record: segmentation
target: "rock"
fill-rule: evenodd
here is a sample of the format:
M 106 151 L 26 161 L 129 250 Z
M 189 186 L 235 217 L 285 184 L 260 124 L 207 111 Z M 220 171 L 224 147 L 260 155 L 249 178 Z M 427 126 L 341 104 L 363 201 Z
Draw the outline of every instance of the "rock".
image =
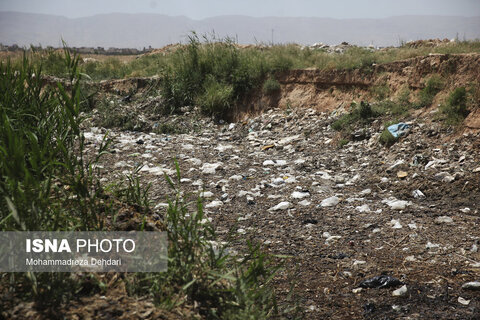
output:
M 294 191 L 291 195 L 292 198 L 297 199 L 302 199 L 310 196 L 310 193 L 306 192 L 304 192 Z
M 439 224 L 446 223 L 453 223 L 453 219 L 451 217 L 445 216 L 440 216 L 435 219 L 435 223 Z
M 473 282 L 468 282 L 462 285 L 462 289 L 469 290 L 480 291 L 480 281 L 471 281 Z
M 397 297 L 405 295 L 408 291 L 407 287 L 408 286 L 404 285 L 403 286 L 398 289 L 397 289 L 392 292 L 392 296 L 396 296 Z
M 291 207 L 291 203 L 289 202 L 283 201 L 285 202 L 281 202 L 275 206 L 269 209 L 270 210 L 274 211 L 283 210 L 287 209 Z
M 322 201 L 320 205 L 322 206 L 320 207 L 327 207 L 336 206 L 340 201 L 340 199 L 338 197 L 334 196 L 327 198 L 323 200 Z
M 233 180 L 238 181 L 243 179 L 244 178 L 240 175 L 233 175 L 229 177 L 229 180 Z
M 471 172 L 475 173 L 480 172 L 480 167 L 478 167 L 476 168 Z
M 360 293 L 363 289 L 364 288 L 356 288 L 352 290 L 352 293 L 356 294 Z
M 468 213 L 472 210 L 471 209 L 467 207 L 459 210 L 463 213 Z

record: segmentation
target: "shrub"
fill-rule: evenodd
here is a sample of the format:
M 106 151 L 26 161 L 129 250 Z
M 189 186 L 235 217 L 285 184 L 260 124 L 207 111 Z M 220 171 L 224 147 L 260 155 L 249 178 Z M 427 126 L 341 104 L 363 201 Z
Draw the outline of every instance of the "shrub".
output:
M 362 101 L 359 105 L 355 102 L 351 102 L 351 112 L 347 114 L 342 115 L 340 118 L 333 122 L 332 127 L 335 131 L 345 130 L 349 130 L 351 126 L 355 123 L 366 124 L 370 123 L 374 117 L 378 116 L 378 114 L 372 110 L 371 106 L 368 102 Z
M 233 104 L 233 86 L 231 85 L 220 83 L 212 77 L 209 77 L 204 86 L 204 93 L 199 96 L 196 103 L 200 106 L 202 111 L 207 114 L 217 116 L 221 116 L 225 115 Z
M 269 78 L 264 82 L 263 87 L 263 93 L 269 95 L 279 91 L 280 89 L 280 84 L 276 79 L 272 78 Z
M 415 107 L 418 108 L 426 107 L 431 105 L 437 93 L 442 90 L 444 86 L 444 82 L 440 76 L 434 75 L 429 78 L 426 82 L 425 88 L 422 89 L 419 94 L 419 99 Z
M 458 87 L 451 93 L 447 100 L 445 104 L 440 107 L 441 111 L 446 117 L 445 119 L 448 124 L 452 124 L 454 125 L 462 122 L 465 117 L 469 114 L 467 107 L 467 92 L 465 87 Z
M 379 101 L 381 101 L 385 99 L 389 96 L 390 92 L 390 89 L 387 84 L 385 84 L 381 85 L 373 86 L 370 90 L 371 94 Z
M 381 134 L 379 138 L 379 142 L 383 145 L 389 147 L 393 145 L 396 141 L 396 138 L 387 130 L 389 129 L 385 129 Z

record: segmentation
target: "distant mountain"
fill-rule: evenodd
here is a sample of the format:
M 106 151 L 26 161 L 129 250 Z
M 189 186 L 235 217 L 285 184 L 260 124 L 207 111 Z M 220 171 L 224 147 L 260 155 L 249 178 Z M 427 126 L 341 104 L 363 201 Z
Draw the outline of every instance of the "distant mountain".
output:
M 175 17 L 157 14 L 125 14 L 113 13 L 73 19 L 51 15 L 21 13 L 17 12 L 0 12 L 0 42 L 6 45 L 17 44 L 21 46 L 38 45 L 60 46 L 62 37 L 71 46 L 143 48 L 150 46 L 159 48 L 174 42 L 186 42 L 186 36 L 193 30 L 201 35 L 213 31 L 220 36 L 230 36 L 245 44 L 258 42 L 269 43 L 273 40 L 276 43 L 289 43 L 310 44 L 321 42 L 328 44 L 337 44 L 344 41 L 354 44 L 363 45 L 373 44 L 377 46 L 398 45 L 400 41 L 434 38 L 445 38 L 476 39 L 480 38 L 480 17 L 414 16 L 401 16 L 382 19 L 340 19 L 305 17 L 292 18 L 284 17 L 270 17 L 256 18 L 244 16 L 221 16 L 199 20 L 194 20 L 181 16 Z

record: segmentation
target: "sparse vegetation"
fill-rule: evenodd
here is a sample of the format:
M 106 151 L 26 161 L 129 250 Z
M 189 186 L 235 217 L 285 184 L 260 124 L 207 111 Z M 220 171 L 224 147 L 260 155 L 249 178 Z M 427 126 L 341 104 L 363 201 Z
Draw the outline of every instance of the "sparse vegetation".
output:
M 353 124 L 361 123 L 359 124 L 367 124 L 371 122 L 373 118 L 377 116 L 376 112 L 374 111 L 369 103 L 365 101 L 361 101 L 361 103 L 352 102 L 350 107 L 351 109 L 350 113 L 343 115 L 332 124 L 332 128 L 337 131 L 344 130 L 348 131 Z
M 68 75 L 68 87 L 61 84 L 44 86 L 41 77 L 41 69 L 36 67 L 25 57 L 19 70 L 9 63 L 0 65 L 0 193 L 0 226 L 2 231 L 21 230 L 63 231 L 70 230 L 105 230 L 109 216 L 115 215 L 114 201 L 144 213 L 150 210 L 149 185 L 142 185 L 139 175 L 140 167 L 136 167 L 127 178 L 126 183 L 117 187 L 110 195 L 98 178 L 97 165 L 100 157 L 108 151 L 110 141 L 106 138 L 96 147 L 97 153 L 87 157 L 80 113 L 81 107 L 81 77 L 78 67 L 78 57 L 65 50 L 64 62 Z M 265 254 L 258 245 L 248 244 L 245 255 L 237 256 L 227 253 L 224 245 L 219 243 L 214 230 L 203 211 L 203 204 L 200 199 L 190 202 L 188 197 L 177 188 L 180 183 L 180 170 L 176 162 L 177 176 L 175 183 L 166 175 L 168 182 L 175 192 L 163 219 L 168 226 L 169 248 L 169 272 L 152 274 L 130 274 L 126 276 L 130 294 L 150 294 L 163 308 L 174 308 L 186 302 L 201 301 L 201 315 L 210 318 L 233 319 L 265 319 L 280 315 L 282 311 L 278 308 L 272 283 L 274 277 L 281 269 L 280 257 Z M 28 273 L 11 275 L 9 284 L 6 277 L 0 277 L 2 287 L 18 291 L 23 299 L 34 299 L 39 308 L 57 307 L 78 293 L 89 294 L 108 290 L 108 286 L 93 275 L 80 275 L 65 273 Z
M 269 95 L 279 91 L 280 89 L 280 84 L 276 79 L 272 78 L 268 78 L 264 83 L 263 86 L 262 91 L 263 89 L 263 93 Z
M 447 100 L 440 108 L 441 111 L 445 117 L 445 122 L 450 125 L 456 125 L 460 123 L 467 116 L 469 112 L 467 108 L 467 91 L 465 87 L 458 87 L 450 94 Z
M 384 129 L 379 138 L 379 142 L 383 145 L 387 147 L 389 147 L 393 145 L 396 141 L 396 138 L 392 135 L 388 129 Z
M 201 312 L 206 318 L 237 319 L 266 319 L 281 313 L 276 303 L 275 293 L 271 284 L 274 276 L 280 271 L 281 265 L 278 260 L 280 256 L 268 256 L 262 252 L 260 246 L 249 243 L 246 254 L 240 258 L 227 252 L 224 246 L 217 242 L 217 236 L 204 211 L 202 200 L 198 196 L 183 194 L 179 188 L 181 177 L 178 164 L 176 161 L 176 175 L 175 180 L 165 176 L 169 185 L 175 192 L 174 198 L 168 200 L 168 207 L 166 212 L 165 221 L 169 228 L 168 236 L 169 244 L 169 264 L 168 271 L 164 273 L 146 274 L 130 277 L 129 290 L 132 294 L 141 294 L 150 293 L 159 305 L 170 308 L 183 303 L 185 299 L 201 302 Z
M 427 79 L 425 86 L 419 93 L 419 99 L 415 106 L 417 108 L 421 108 L 426 107 L 431 105 L 436 95 L 444 86 L 444 82 L 442 78 L 438 75 L 434 75 Z

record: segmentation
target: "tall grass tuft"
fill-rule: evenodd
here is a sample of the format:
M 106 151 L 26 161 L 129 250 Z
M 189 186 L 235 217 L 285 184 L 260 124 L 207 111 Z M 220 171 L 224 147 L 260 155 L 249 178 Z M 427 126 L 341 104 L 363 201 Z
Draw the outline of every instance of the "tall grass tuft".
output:
M 43 85 L 42 66 L 34 66 L 25 54 L 21 64 L 14 67 L 10 61 L 0 64 L 0 146 L 0 227 L 2 231 L 33 231 L 98 230 L 103 228 L 103 220 L 101 206 L 102 187 L 96 178 L 95 165 L 107 149 L 109 143 L 105 138 L 99 147 L 98 153 L 92 158 L 85 158 L 85 139 L 81 130 L 81 115 L 80 74 L 78 68 L 78 57 L 65 50 L 63 60 L 67 80 L 64 85 Z M 70 275 L 62 273 L 28 273 L 14 276 L 23 288 L 29 289 L 27 295 L 32 294 L 40 305 L 50 305 L 64 301 L 75 292 L 78 282 L 73 281 Z

